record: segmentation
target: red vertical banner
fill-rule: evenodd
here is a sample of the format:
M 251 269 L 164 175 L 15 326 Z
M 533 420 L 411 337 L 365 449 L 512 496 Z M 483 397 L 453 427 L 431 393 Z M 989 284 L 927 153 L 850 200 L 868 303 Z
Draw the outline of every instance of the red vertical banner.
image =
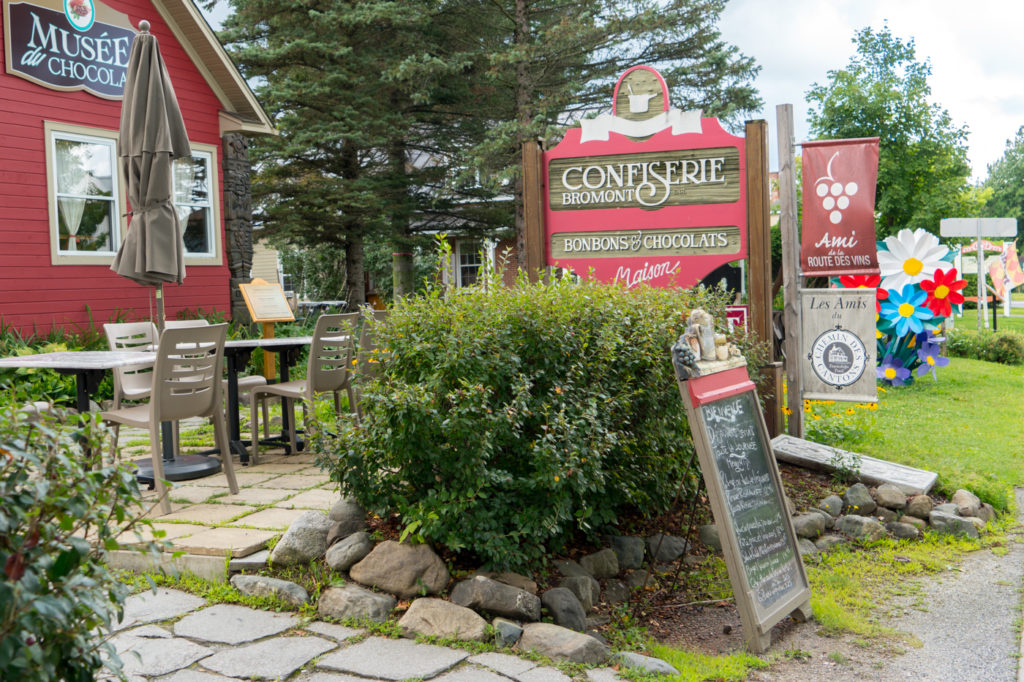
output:
M 801 241 L 801 265 L 804 276 L 832 276 L 878 274 L 874 214 L 879 152 L 879 137 L 802 143 L 802 185 L 803 203 Z

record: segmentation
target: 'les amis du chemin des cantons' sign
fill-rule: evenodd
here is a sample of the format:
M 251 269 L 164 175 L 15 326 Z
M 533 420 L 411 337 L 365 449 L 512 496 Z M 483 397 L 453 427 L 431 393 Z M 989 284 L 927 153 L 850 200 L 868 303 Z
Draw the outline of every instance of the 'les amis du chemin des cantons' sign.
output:
M 670 107 L 667 85 L 654 68 L 639 66 L 626 70 L 615 87 L 612 114 L 582 121 L 581 127 L 569 129 L 561 143 L 544 155 L 546 171 L 545 220 L 547 265 L 569 269 L 602 282 L 618 282 L 630 287 L 645 283 L 654 286 L 692 286 L 720 265 L 745 257 L 747 245 L 744 139 L 726 133 L 716 120 Z
M 127 15 L 112 9 L 97 0 L 35 0 L 31 3 L 3 1 L 6 71 L 49 89 L 65 91 L 84 90 L 104 99 L 121 99 L 132 40 L 135 34 Z

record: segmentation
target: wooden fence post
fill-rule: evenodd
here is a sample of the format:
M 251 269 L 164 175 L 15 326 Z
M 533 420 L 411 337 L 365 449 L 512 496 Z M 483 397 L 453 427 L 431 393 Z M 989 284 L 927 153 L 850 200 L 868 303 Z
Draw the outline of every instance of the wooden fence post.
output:
M 799 239 L 797 221 L 797 207 L 793 128 L 793 110 L 791 104 L 777 105 L 777 119 L 779 162 L 780 225 L 782 240 L 784 289 L 785 302 L 784 309 L 785 339 L 784 350 L 787 381 L 787 405 L 789 409 L 788 434 L 802 438 L 804 433 L 800 352 L 800 307 L 799 292 L 800 286 Z
M 544 240 L 545 234 L 543 218 L 543 156 L 540 143 L 534 139 L 523 143 L 522 150 L 523 193 L 524 209 L 525 264 L 530 281 L 536 282 L 545 268 L 544 257 Z

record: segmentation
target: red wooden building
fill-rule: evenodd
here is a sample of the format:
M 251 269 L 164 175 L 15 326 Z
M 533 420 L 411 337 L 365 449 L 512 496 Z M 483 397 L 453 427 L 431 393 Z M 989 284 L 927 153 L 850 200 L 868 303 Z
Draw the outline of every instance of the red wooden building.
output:
M 233 283 L 247 281 L 251 255 L 251 232 L 245 135 L 274 134 L 271 122 L 191 0 L 3 0 L 3 66 L 0 70 L 0 325 L 43 334 L 52 327 L 98 326 L 114 318 L 147 319 L 154 308 L 153 290 L 117 276 L 109 267 L 127 230 L 125 180 L 119 175 L 117 141 L 124 73 L 135 28 L 145 18 L 159 42 L 192 144 L 193 158 L 175 161 L 175 200 L 185 233 L 187 274 L 183 284 L 164 287 L 168 318 L 185 309 L 231 312 Z

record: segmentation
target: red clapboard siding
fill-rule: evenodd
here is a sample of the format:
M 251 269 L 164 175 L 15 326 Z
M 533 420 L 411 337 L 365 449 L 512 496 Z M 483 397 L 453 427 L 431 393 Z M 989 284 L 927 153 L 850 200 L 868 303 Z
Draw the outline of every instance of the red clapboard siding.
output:
M 67 92 L 51 90 L 5 72 L 4 51 L 0 49 L 0 324 L 19 328 L 23 333 L 45 333 L 54 325 L 85 328 L 91 321 L 98 326 L 114 318 L 147 319 L 154 308 L 153 287 L 140 286 L 110 271 L 111 258 L 98 259 L 95 265 L 51 265 L 50 228 L 45 159 L 44 121 L 72 124 L 109 132 L 118 130 L 122 102 L 98 98 L 83 91 Z M 105 0 L 108 5 L 128 15 L 133 25 L 146 18 L 151 24 L 151 32 L 158 38 L 191 142 L 220 147 L 219 116 L 221 104 L 149 0 Z M 229 272 L 223 259 L 217 266 L 188 266 L 183 285 L 165 285 L 166 314 L 171 318 L 184 309 L 229 311 Z M 218 167 L 219 187 L 223 187 L 222 170 Z M 222 243 L 227 243 L 220 224 Z

